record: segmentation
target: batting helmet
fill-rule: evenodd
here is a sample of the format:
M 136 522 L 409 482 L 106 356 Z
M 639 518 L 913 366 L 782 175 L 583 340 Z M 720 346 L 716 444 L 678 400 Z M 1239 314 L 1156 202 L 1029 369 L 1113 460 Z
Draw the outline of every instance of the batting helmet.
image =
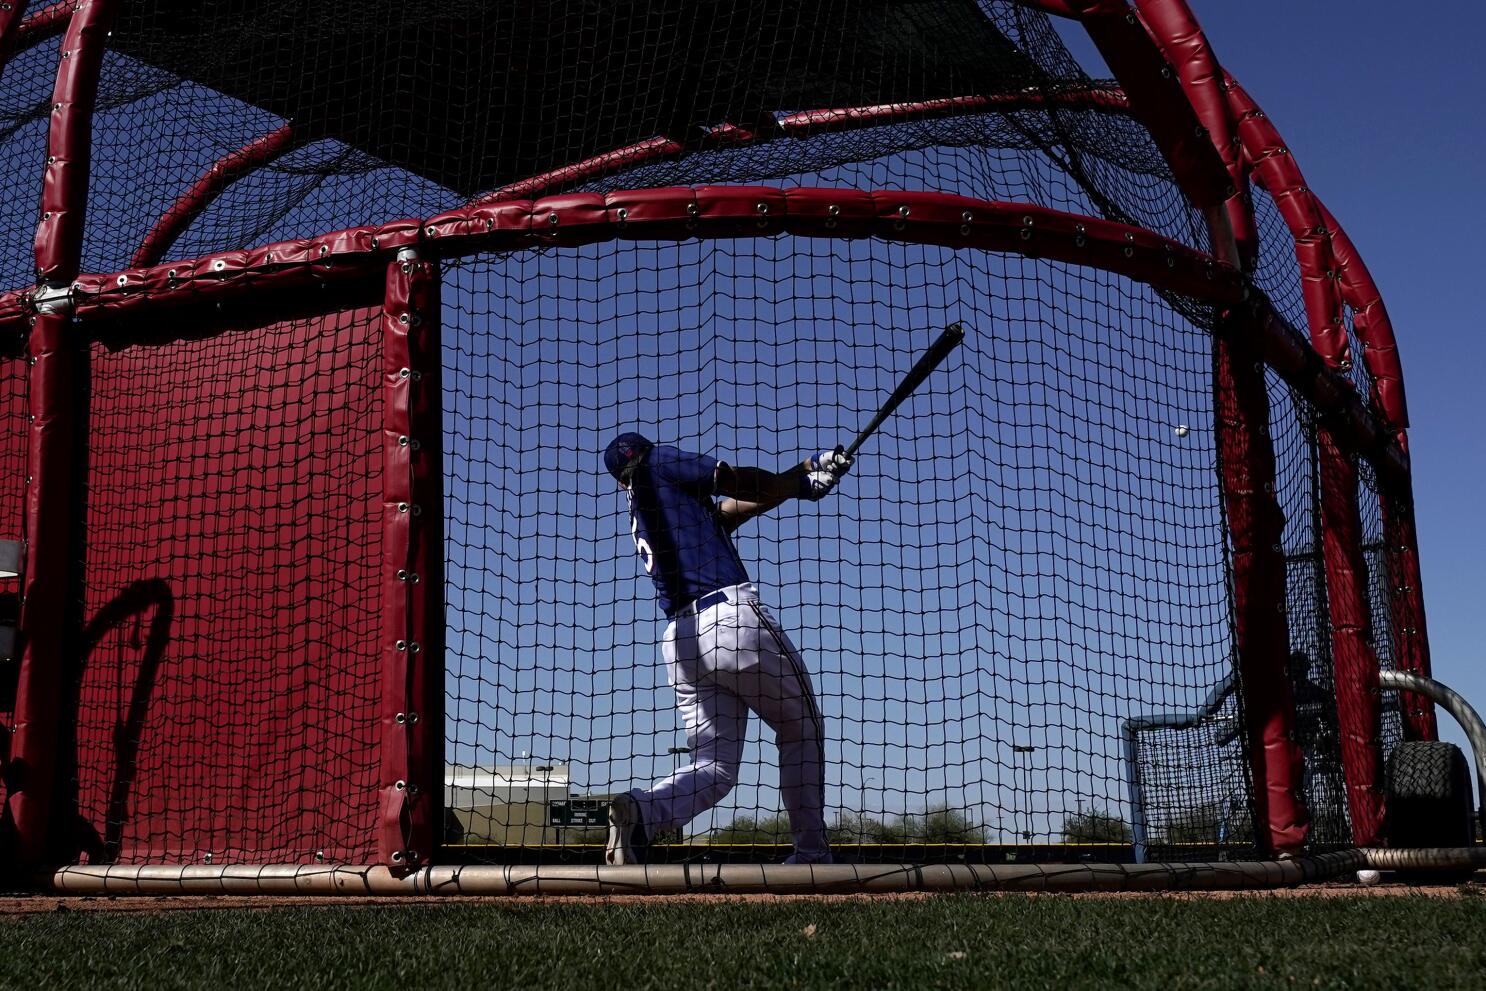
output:
M 627 474 L 642 461 L 645 455 L 654 447 L 653 443 L 643 436 L 634 432 L 627 432 L 620 435 L 610 442 L 604 454 L 604 464 L 607 469 L 617 480 L 626 481 Z

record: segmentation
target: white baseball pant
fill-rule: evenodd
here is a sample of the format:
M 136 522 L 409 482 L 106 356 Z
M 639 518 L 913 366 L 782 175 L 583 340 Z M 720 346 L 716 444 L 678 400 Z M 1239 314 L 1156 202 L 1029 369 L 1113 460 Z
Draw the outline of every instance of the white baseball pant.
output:
M 687 735 L 691 762 L 648 788 L 630 792 L 640 807 L 648 836 L 679 828 L 723 799 L 736 784 L 745 744 L 749 711 L 756 712 L 774 732 L 778 750 L 780 791 L 789 818 L 794 850 L 789 863 L 829 863 L 831 859 L 824 818 L 824 728 L 808 673 L 795 647 L 757 597 L 757 590 L 750 582 L 722 589 L 728 599 L 694 615 L 680 616 L 666 627 L 661 649 Z

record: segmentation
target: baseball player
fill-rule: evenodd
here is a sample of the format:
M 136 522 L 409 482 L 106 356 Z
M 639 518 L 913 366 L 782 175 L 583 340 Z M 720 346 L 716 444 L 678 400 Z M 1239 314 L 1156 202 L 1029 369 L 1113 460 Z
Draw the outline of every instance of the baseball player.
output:
M 750 711 L 758 714 L 774 732 L 779 756 L 780 791 L 789 817 L 794 849 L 788 863 L 830 863 L 831 857 L 825 828 L 823 726 L 808 673 L 799 653 L 760 600 L 730 537 L 740 525 L 794 497 L 817 501 L 829 494 L 853 462 L 842 448 L 827 451 L 781 473 L 734 466 L 709 456 L 656 445 L 637 433 L 623 433 L 608 445 L 603 462 L 628 497 L 633 537 L 642 565 L 655 583 L 660 607 L 668 619 L 661 649 L 687 735 L 691 762 L 653 785 L 617 796 L 610 806 L 606 861 L 611 864 L 645 863 L 650 837 L 682 826 L 723 799 L 737 782 Z

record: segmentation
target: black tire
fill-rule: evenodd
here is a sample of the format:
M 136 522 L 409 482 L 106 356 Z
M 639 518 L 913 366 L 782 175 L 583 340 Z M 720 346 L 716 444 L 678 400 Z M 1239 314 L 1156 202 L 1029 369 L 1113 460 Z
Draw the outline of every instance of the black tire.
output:
M 1403 742 L 1389 756 L 1385 770 L 1386 830 L 1390 845 L 1398 849 L 1473 846 L 1475 827 L 1470 768 L 1461 750 L 1450 742 Z M 1411 871 L 1404 874 L 1405 879 L 1443 881 L 1467 879 L 1473 872 L 1463 869 L 1443 872 Z

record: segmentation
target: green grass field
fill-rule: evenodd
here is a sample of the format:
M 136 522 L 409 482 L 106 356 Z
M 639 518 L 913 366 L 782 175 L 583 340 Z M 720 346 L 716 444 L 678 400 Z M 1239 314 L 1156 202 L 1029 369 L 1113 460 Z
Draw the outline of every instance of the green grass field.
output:
M 6 988 L 140 987 L 413 988 L 665 989 L 714 988 L 938 988 L 1199 987 L 1486 988 L 1486 898 L 1367 897 L 1305 898 L 1250 896 L 1235 899 L 992 897 L 966 895 L 922 900 L 723 902 L 440 904 L 127 913 L 73 912 L 18 916 L 0 921 L 0 975 Z

